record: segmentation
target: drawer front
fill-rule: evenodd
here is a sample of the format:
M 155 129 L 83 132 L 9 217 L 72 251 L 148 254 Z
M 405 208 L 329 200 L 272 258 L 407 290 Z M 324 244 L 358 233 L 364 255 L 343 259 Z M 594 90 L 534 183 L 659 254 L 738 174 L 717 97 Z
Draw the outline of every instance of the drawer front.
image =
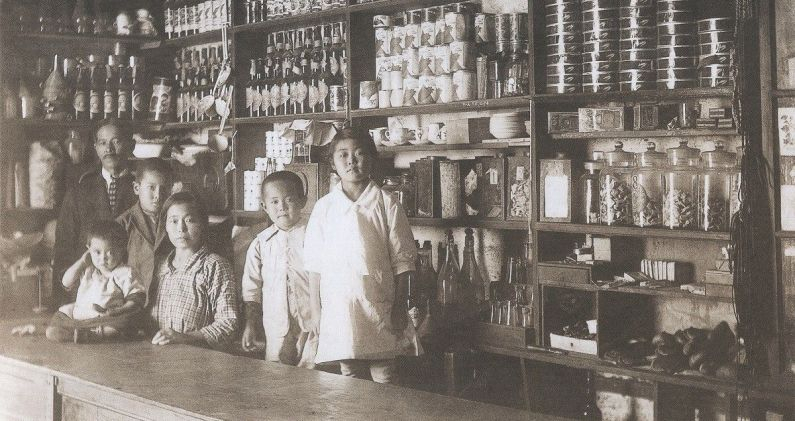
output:
M 572 283 L 583 284 L 589 284 L 591 281 L 591 269 L 588 267 L 576 267 L 561 265 L 539 263 L 538 268 L 539 281 L 548 281 Z
M 16 366 L 0 363 L 0 420 L 45 420 L 50 421 L 54 419 L 54 403 L 55 397 L 54 378 L 50 375 Z

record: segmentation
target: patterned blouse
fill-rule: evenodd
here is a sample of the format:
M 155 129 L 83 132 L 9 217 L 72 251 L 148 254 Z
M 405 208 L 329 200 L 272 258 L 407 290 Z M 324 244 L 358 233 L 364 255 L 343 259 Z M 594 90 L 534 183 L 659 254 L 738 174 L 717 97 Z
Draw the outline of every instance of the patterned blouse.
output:
M 220 256 L 209 252 L 206 247 L 202 247 L 186 263 L 182 268 L 175 268 L 172 264 L 174 251 L 159 265 L 156 290 L 150 314 L 159 329 L 170 328 L 182 333 L 199 331 L 208 343 L 215 348 L 226 345 L 234 340 L 238 327 L 238 296 L 230 263 Z

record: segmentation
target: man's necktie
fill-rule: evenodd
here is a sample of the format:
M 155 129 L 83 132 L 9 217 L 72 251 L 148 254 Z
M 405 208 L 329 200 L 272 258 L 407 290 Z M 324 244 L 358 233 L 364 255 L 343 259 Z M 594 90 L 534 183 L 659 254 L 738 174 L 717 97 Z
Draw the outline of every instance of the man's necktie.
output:
M 117 178 L 112 176 L 108 188 L 108 196 L 111 212 L 114 217 L 116 216 L 117 196 Z

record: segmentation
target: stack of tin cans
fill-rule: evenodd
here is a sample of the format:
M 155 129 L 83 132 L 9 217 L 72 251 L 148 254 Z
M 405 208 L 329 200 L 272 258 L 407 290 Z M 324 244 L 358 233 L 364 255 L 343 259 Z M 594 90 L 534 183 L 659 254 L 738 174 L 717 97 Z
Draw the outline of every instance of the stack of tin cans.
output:
M 733 84 L 730 72 L 730 53 L 734 44 L 733 21 L 730 17 L 702 19 L 698 21 L 698 33 L 700 54 L 699 59 L 699 83 L 701 87 L 727 87 Z
M 546 26 L 547 70 L 547 91 L 551 93 L 573 93 L 580 92 L 582 88 L 582 78 L 583 72 L 582 61 L 583 45 L 582 41 L 580 5 L 578 0 L 545 0 Z
M 588 92 L 604 92 L 617 91 L 619 87 L 619 24 L 618 19 L 619 13 L 618 0 L 584 0 L 581 2 L 582 8 L 582 14 L 583 52 L 582 56 L 583 74 L 583 91 Z
M 655 7 L 653 0 L 620 0 L 620 63 L 621 91 L 632 91 L 656 88 L 655 58 L 657 57 L 656 47 L 657 41 L 657 30 L 655 24 Z
M 698 57 L 696 51 L 696 27 L 692 0 L 657 0 L 657 26 L 658 30 L 657 63 L 657 84 L 659 89 L 693 88 L 697 86 L 697 73 Z

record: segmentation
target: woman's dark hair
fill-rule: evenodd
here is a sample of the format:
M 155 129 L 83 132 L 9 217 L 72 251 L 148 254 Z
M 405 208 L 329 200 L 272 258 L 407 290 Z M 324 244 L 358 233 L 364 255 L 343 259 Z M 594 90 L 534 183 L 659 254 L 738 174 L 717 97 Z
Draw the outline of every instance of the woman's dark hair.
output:
M 333 165 L 333 157 L 337 147 L 342 140 L 353 140 L 356 146 L 360 148 L 368 155 L 375 159 L 378 157 L 378 153 L 374 143 L 368 132 L 360 129 L 350 128 L 345 128 L 339 131 L 338 131 L 328 146 L 328 162 Z
M 86 240 L 89 245 L 92 239 L 100 239 L 110 243 L 112 247 L 123 250 L 123 262 L 127 261 L 128 251 L 127 253 L 128 239 L 128 234 L 122 225 L 115 221 L 111 220 L 99 220 L 89 225 L 86 234 Z
M 203 245 L 205 243 L 206 245 L 209 225 L 209 220 L 208 213 L 205 206 L 200 198 L 192 193 L 187 191 L 181 191 L 171 195 L 164 203 L 161 213 L 161 222 L 165 228 L 165 226 L 167 213 L 169 208 L 175 205 L 182 204 L 189 206 L 199 219 L 200 224 L 202 228 L 202 232 L 201 236 Z

